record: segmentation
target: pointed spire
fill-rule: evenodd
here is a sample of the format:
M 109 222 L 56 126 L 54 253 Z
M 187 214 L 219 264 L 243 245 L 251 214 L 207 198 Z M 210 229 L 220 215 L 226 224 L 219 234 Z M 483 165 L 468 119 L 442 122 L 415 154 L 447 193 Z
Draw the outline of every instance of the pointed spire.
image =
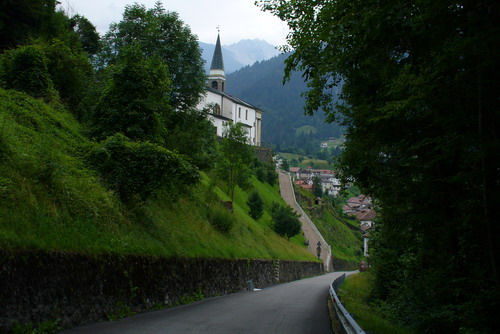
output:
M 220 39 L 219 33 L 217 39 L 217 40 L 213 56 L 211 65 L 210 70 L 220 70 L 224 71 L 224 67 Z

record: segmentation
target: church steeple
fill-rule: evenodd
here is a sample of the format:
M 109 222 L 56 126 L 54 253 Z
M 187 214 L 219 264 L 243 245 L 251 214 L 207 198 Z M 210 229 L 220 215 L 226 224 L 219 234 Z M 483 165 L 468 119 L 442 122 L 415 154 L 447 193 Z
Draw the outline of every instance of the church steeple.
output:
M 208 82 L 210 87 L 221 91 L 225 91 L 225 75 L 220 38 L 219 33 L 217 39 L 217 40 L 213 56 L 209 74 L 208 78 Z

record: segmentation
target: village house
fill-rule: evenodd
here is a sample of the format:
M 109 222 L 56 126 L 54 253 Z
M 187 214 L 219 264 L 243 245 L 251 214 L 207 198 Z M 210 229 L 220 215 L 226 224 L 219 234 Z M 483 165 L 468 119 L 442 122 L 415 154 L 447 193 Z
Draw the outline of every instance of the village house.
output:
M 217 129 L 217 135 L 222 137 L 228 125 L 232 124 L 241 123 L 247 134 L 248 140 L 248 144 L 255 146 L 261 146 L 262 116 L 262 110 L 244 101 L 225 92 L 225 75 L 220 36 L 218 35 L 213 57 L 208 78 L 208 86 L 197 107 L 198 110 L 209 109 L 209 118 Z
M 341 183 L 339 179 L 337 179 L 335 172 L 330 170 L 322 169 L 303 169 L 299 167 L 290 167 L 289 171 L 294 181 L 302 181 L 294 184 L 300 185 L 303 188 L 312 190 L 313 180 L 316 176 L 319 178 L 323 193 L 327 192 L 326 193 L 331 196 L 337 196 L 340 191 L 341 187 Z
M 356 217 L 360 223 L 360 228 L 363 232 L 363 248 L 364 256 L 369 256 L 368 250 L 369 240 L 369 231 L 373 228 L 375 224 L 374 220 L 376 216 L 376 212 L 372 208 L 372 201 L 371 197 L 364 195 L 360 195 L 358 196 L 349 198 L 343 208 L 343 212 L 352 216 Z

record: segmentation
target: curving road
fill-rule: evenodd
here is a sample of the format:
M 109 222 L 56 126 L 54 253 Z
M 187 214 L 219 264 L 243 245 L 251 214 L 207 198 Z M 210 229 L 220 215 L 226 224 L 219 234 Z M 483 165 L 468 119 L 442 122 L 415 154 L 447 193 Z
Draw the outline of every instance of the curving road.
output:
M 328 287 L 336 277 L 340 276 L 343 272 L 336 272 L 320 276 L 265 288 L 261 291 L 245 292 L 219 297 L 207 299 L 193 304 L 176 307 L 164 310 L 137 315 L 133 317 L 112 322 L 105 322 L 83 326 L 61 332 L 67 334 L 80 334 L 84 333 L 101 334 L 116 334 L 139 333 L 143 334 L 192 333 L 261 333 L 314 334 L 331 333 L 331 329 L 327 307 Z

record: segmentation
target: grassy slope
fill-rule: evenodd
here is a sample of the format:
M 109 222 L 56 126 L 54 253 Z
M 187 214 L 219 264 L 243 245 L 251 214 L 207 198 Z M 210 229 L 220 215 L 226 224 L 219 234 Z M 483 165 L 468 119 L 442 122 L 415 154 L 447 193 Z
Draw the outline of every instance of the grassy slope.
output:
M 80 157 L 82 152 L 93 145 L 80 134 L 80 125 L 64 109 L 50 107 L 24 94 L 0 89 L 0 247 L 8 249 L 35 249 L 71 251 L 93 254 L 105 253 L 136 254 L 146 254 L 158 256 L 216 257 L 233 258 L 273 258 L 307 260 L 316 260 L 307 251 L 299 237 L 290 242 L 271 231 L 268 211 L 257 223 L 246 214 L 246 193 L 238 189 L 234 209 L 237 222 L 229 234 L 223 234 L 214 229 L 206 220 L 207 209 L 203 202 L 203 195 L 210 180 L 204 174 L 202 183 L 193 188 L 192 193 L 173 203 L 160 195 L 148 201 L 141 208 L 125 208 L 113 193 L 102 185 L 97 175 L 85 165 Z M 281 201 L 277 189 L 253 179 L 252 184 L 260 192 L 268 206 L 273 201 Z M 217 190 L 221 198 L 226 196 L 221 189 Z
M 339 259 L 354 263 L 357 263 L 362 260 L 362 256 L 361 247 L 362 247 L 361 232 L 353 229 L 359 227 L 359 224 L 354 220 L 343 217 L 336 212 L 327 202 L 324 206 L 322 215 L 319 216 L 313 213 L 309 214 L 307 199 L 312 201 L 313 197 L 312 193 L 296 186 L 294 190 L 300 194 L 300 205 L 313 221 L 322 235 L 332 248 L 333 257 Z
M 356 322 L 366 331 L 375 334 L 410 334 L 412 332 L 388 321 L 389 320 L 384 319 L 380 308 L 370 303 L 370 295 L 371 289 L 370 276 L 370 272 L 362 272 L 348 277 L 339 290 L 339 294 L 346 308 L 350 314 L 354 315 Z
M 303 133 L 308 134 L 309 132 L 316 133 L 317 131 L 317 129 L 313 126 L 309 125 L 305 125 L 298 128 L 296 128 L 296 133 L 297 135 Z
M 279 153 L 278 155 L 283 157 L 289 161 L 289 162 L 293 159 L 297 160 L 301 157 L 305 159 L 303 161 L 299 163 L 299 167 L 304 168 L 313 167 L 316 169 L 327 169 L 334 170 L 334 164 L 329 164 L 326 160 L 316 159 L 312 159 L 306 156 L 298 155 L 300 154 L 286 153 Z

